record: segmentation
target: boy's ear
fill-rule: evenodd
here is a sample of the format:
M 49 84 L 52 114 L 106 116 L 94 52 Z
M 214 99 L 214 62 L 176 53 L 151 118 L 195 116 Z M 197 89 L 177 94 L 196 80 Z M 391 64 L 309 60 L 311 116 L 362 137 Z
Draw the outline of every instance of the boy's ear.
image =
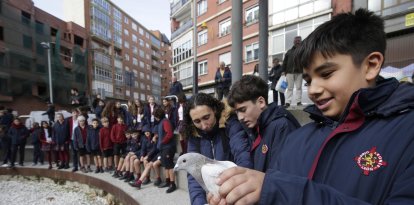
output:
M 265 101 L 264 97 L 260 96 L 257 100 L 257 102 L 258 102 L 261 109 L 263 110 L 265 108 L 267 104 L 266 103 L 266 99 Z
M 375 82 L 375 80 L 379 74 L 384 60 L 384 55 L 379 52 L 373 52 L 369 54 L 364 61 L 364 63 L 366 67 L 366 73 L 365 77 L 367 81 L 371 82 Z

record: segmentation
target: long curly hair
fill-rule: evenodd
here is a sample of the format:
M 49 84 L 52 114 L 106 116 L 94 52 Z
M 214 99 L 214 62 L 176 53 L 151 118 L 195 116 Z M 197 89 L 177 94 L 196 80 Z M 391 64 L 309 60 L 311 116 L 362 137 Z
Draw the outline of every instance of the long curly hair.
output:
M 109 118 L 111 116 L 115 116 L 115 111 L 114 113 L 115 107 L 115 103 L 116 105 L 115 101 L 112 101 L 112 100 L 108 102 L 105 106 L 102 112 L 102 117 L 106 117 Z
M 215 98 L 207 94 L 203 93 L 199 93 L 195 95 L 191 97 L 191 98 L 187 103 L 187 105 L 184 110 L 184 123 L 186 124 L 187 128 L 184 134 L 188 137 L 194 136 L 194 134 L 197 130 L 192 121 L 192 119 L 190 115 L 190 111 L 196 107 L 205 105 L 212 109 L 215 113 L 216 123 L 219 123 L 222 111 L 224 110 L 224 105 L 222 102 Z
M 129 100 L 128 103 L 128 112 L 132 114 L 133 116 L 137 116 L 138 112 L 137 114 L 138 109 L 137 111 L 137 106 L 134 101 L 135 100 Z

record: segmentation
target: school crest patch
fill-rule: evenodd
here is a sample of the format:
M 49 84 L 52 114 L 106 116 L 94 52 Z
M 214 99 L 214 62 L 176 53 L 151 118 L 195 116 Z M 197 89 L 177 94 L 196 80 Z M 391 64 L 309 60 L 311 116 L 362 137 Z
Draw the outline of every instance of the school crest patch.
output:
M 263 144 L 262 147 L 262 154 L 266 154 L 268 151 L 268 146 L 265 144 Z
M 363 170 L 363 174 L 367 176 L 369 175 L 369 173 L 377 170 L 383 166 L 387 166 L 387 162 L 383 160 L 383 157 L 377 152 L 376 151 L 376 147 L 374 147 L 369 150 L 364 152 L 358 156 L 357 155 L 354 159 L 359 167 Z

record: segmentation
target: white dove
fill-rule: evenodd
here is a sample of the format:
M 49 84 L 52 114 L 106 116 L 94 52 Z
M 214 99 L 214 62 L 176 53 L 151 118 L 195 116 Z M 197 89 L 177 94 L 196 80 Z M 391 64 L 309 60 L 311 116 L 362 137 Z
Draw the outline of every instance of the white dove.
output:
M 198 153 L 188 153 L 179 157 L 175 166 L 174 171 L 184 170 L 194 177 L 194 178 L 206 192 L 210 192 L 214 195 L 218 196 L 219 186 L 215 182 L 217 177 L 225 170 L 229 168 L 238 166 L 232 162 L 228 161 L 217 161 L 206 157 Z

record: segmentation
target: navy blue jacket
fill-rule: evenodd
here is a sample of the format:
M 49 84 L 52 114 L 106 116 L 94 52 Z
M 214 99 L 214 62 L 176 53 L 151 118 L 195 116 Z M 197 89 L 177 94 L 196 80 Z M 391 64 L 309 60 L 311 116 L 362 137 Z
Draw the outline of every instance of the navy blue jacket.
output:
M 212 131 L 208 133 L 198 130 L 198 136 L 192 136 L 188 138 L 188 152 L 192 152 L 199 153 L 209 158 L 222 161 L 233 161 L 232 153 L 235 157 L 234 161 L 237 165 L 251 168 L 252 164 L 247 146 L 248 146 L 247 140 L 247 136 L 240 123 L 235 116 L 231 116 L 226 121 L 225 128 L 219 128 L 218 124 Z M 190 175 L 188 175 L 188 187 L 190 196 L 191 204 L 194 205 L 206 204 L 206 193 L 194 178 Z M 224 140 L 229 137 L 228 141 Z M 224 146 L 223 143 L 227 143 Z
M 170 86 L 169 95 L 177 95 L 183 92 L 183 87 L 181 83 L 182 82 L 177 81 L 173 83 Z
M 227 66 L 224 70 L 224 73 L 222 77 L 221 75 L 220 68 L 218 68 L 216 72 L 215 77 L 216 88 L 220 88 L 221 89 L 226 88 L 230 88 L 231 84 L 232 76 L 232 74 L 229 68 Z
M 9 129 L 13 121 L 14 116 L 12 116 L 14 115 L 8 112 L 5 112 L 3 116 L 0 117 L 0 125 L 2 125 L 6 126 L 6 132 Z
M 406 83 L 401 84 L 393 78 L 379 82 L 376 87 L 362 89 L 354 93 L 350 100 L 346 109 L 339 121 L 334 121 L 324 117 L 314 105 L 305 109 L 315 122 L 306 125 L 290 134 L 286 141 L 274 167 L 266 172 L 259 204 L 318 204 L 322 205 L 327 204 L 414 204 L 414 128 L 413 124 L 414 114 L 414 85 Z
M 154 142 L 153 144 L 150 136 L 149 140 L 146 136 L 142 136 L 141 139 L 141 151 L 140 156 L 144 156 L 143 157 L 147 156 L 155 144 L 156 147 L 156 145 Z
M 150 125 L 151 121 L 151 112 L 150 105 L 148 104 L 144 106 L 144 117 L 143 119 L 146 124 Z M 155 104 L 154 105 L 153 111 L 155 111 L 158 107 L 159 109 L 159 105 Z M 155 120 L 154 118 L 154 122 L 155 124 Z
M 284 143 L 286 139 L 288 134 L 300 127 L 300 125 L 293 115 L 282 107 L 274 103 L 270 103 L 267 107 L 261 114 L 258 119 L 258 129 L 256 135 L 260 134 L 262 138 L 260 142 L 256 147 L 251 153 L 254 163 L 254 169 L 263 172 L 267 170 L 272 161 L 276 159 L 283 143 Z M 256 139 L 250 139 L 250 151 Z
M 69 132 L 69 127 L 67 121 L 63 121 L 63 122 L 61 125 L 58 121 L 53 125 L 52 130 L 52 141 L 56 143 L 58 145 L 64 145 L 65 143 L 69 143 L 70 139 Z
M 17 127 L 13 122 L 9 130 L 8 131 L 8 135 L 11 139 L 12 145 L 25 144 L 27 139 L 28 138 L 30 133 L 29 132 L 27 128 L 22 124 L 21 124 L 18 126 Z
M 100 150 L 99 138 L 99 134 L 100 130 L 101 127 L 93 128 L 93 126 L 88 126 L 87 131 L 86 148 L 89 152 L 90 152 L 94 150 Z
M 42 128 L 38 127 L 36 128 L 32 128 L 31 131 L 31 135 L 30 133 L 31 139 L 31 141 L 33 145 L 40 145 L 41 143 L 40 139 L 41 129 Z

